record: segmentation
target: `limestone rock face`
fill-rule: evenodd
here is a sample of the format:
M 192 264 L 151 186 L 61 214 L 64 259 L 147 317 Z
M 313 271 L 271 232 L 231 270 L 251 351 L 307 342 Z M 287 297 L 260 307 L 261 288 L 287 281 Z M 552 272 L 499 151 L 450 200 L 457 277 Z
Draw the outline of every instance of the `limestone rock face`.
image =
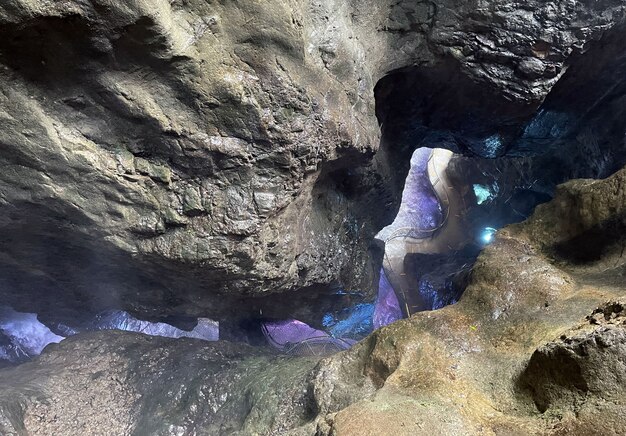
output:
M 581 404 L 603 400 L 613 403 L 612 406 L 618 405 L 621 410 L 624 406 L 622 400 L 626 379 L 625 367 L 623 361 L 626 350 L 626 337 L 623 307 L 621 303 L 612 302 L 603 305 L 588 317 L 589 322 L 563 335 L 557 340 L 538 348 L 533 354 L 528 366 L 522 376 L 522 380 L 532 389 L 534 399 L 541 412 L 551 409 L 579 408 Z M 624 432 L 624 426 L 612 430 L 618 434 Z
M 321 55 L 322 35 L 314 33 L 323 17 L 306 13 L 298 3 L 214 2 L 147 1 L 42 2 L 12 1 L 0 5 L 0 87 L 1 191 L 2 277 L 11 294 L 33 293 L 48 306 L 63 296 L 79 295 L 92 308 L 121 304 L 148 317 L 164 312 L 225 314 L 228 297 L 279 292 L 342 279 L 347 287 L 368 289 L 372 274 L 365 238 L 371 230 L 357 226 L 354 203 L 340 192 L 320 188 L 323 164 L 353 155 L 352 165 L 376 148 L 378 135 L 373 112 L 372 84 L 352 55 L 346 55 L 335 75 L 325 68 Z M 355 82 L 339 80 L 337 74 L 349 75 Z
M 42 307 L 22 307 L 49 319 L 71 319 L 79 311 L 118 307 L 151 318 L 173 313 L 232 316 L 239 299 L 339 282 L 344 288 L 370 290 L 375 277 L 368 241 L 392 216 L 394 187 L 398 174 L 384 153 L 372 163 L 380 136 L 374 108 L 374 86 L 387 73 L 407 66 L 449 72 L 451 94 L 468 83 L 478 84 L 495 97 L 478 104 L 491 111 L 504 101 L 521 120 L 530 117 L 568 67 L 570 60 L 623 21 L 624 7 L 622 1 L 580 2 L 439 1 L 435 2 L 256 1 L 210 2 L 196 0 L 60 1 L 7 0 L 0 7 L 0 218 L 2 288 L 7 290 L 6 302 L 20 308 L 25 295 Z M 62 309 L 55 306 L 64 299 L 69 303 Z M 481 134 L 496 128 L 486 124 Z M 259 305 L 268 311 L 276 304 Z

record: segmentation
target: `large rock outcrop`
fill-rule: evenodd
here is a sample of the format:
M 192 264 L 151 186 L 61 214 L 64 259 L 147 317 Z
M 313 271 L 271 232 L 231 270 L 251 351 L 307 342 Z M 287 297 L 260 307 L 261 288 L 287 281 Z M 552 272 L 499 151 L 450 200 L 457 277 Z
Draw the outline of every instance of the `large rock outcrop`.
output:
M 390 144 L 371 162 L 379 142 L 373 88 L 387 73 L 408 67 L 409 83 L 424 77 L 425 92 L 409 113 L 414 126 L 437 133 L 443 124 L 450 135 L 433 145 L 460 148 L 455 139 L 466 137 L 468 150 L 481 151 L 481 144 L 509 143 L 522 129 L 571 63 L 605 35 L 620 35 L 625 10 L 622 1 L 578 2 L 438 1 L 434 2 L 244 1 L 226 2 L 146 0 L 120 1 L 97 0 L 51 1 L 8 0 L 0 6 L 0 195 L 1 283 L 5 302 L 53 321 L 75 319 L 80 312 L 122 307 L 150 319 L 172 314 L 231 318 L 246 313 L 285 314 L 300 306 L 314 307 L 316 295 L 333 282 L 350 289 L 371 290 L 376 270 L 369 247 L 372 236 L 391 219 L 407 164 Z M 378 119 L 394 137 L 407 137 L 405 122 L 394 118 L 400 105 L 396 83 L 380 82 Z M 304 288 L 292 298 L 241 305 L 242 299 Z M 465 130 L 462 114 L 476 129 Z M 608 94 L 600 93 L 589 98 L 596 103 Z
M 123 304 L 145 316 L 166 312 L 228 316 L 233 296 L 259 295 L 332 282 L 341 278 L 350 287 L 368 289 L 372 274 L 367 247 L 368 231 L 356 225 L 358 213 L 346 196 L 332 190 L 333 179 L 321 180 L 322 164 L 374 151 L 377 143 L 370 83 L 360 89 L 326 71 L 317 49 L 321 37 L 311 33 L 313 18 L 290 4 L 178 2 L 13 2 L 0 6 L 2 82 L 2 191 L 3 287 L 19 295 L 34 294 L 48 306 L 63 295 L 78 295 L 84 308 Z M 345 75 L 356 69 L 351 58 L 346 58 Z

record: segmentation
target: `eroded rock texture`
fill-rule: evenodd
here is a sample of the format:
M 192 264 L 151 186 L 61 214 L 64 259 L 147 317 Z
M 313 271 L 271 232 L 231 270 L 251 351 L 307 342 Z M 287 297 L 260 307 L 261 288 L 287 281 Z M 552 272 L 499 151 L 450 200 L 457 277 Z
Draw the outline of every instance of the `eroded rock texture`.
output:
M 321 16 L 304 16 L 298 4 L 176 2 L 158 1 L 150 2 L 7 2 L 0 7 L 2 82 L 2 230 L 4 287 L 17 294 L 34 293 L 49 304 L 62 295 L 74 294 L 94 308 L 121 303 L 147 316 L 161 312 L 225 314 L 224 301 L 233 296 L 258 295 L 342 280 L 346 286 L 368 289 L 372 273 L 364 230 L 353 202 L 333 186 L 332 176 L 322 177 L 322 164 L 351 156 L 351 166 L 377 147 L 377 127 L 373 121 L 372 83 L 358 85 L 356 75 L 365 76 L 347 55 L 342 73 L 353 76 L 355 83 L 339 79 L 325 68 L 319 50 L 325 36 L 312 32 Z
M 259 312 L 284 314 L 296 307 L 314 307 L 319 290 L 333 282 L 350 289 L 371 290 L 378 268 L 372 266 L 371 237 L 391 219 L 410 154 L 418 141 L 490 155 L 510 148 L 559 79 L 569 77 L 568 66 L 592 65 L 572 71 L 569 85 L 554 98 L 555 112 L 570 102 L 557 99 L 587 80 L 599 84 L 567 122 L 574 125 L 592 105 L 609 104 L 621 95 L 621 83 L 605 90 L 621 71 L 622 56 L 602 47 L 605 37 L 620 41 L 624 9 L 622 1 L 583 2 L 435 1 L 233 1 L 100 0 L 50 1 L 9 0 L 0 5 L 0 236 L 3 248 L 0 269 L 5 302 L 55 321 L 75 320 L 79 313 L 119 307 L 152 319 L 171 314 L 224 318 Z M 305 288 L 292 298 L 240 305 L 240 299 Z M 595 115 L 609 147 L 616 142 L 612 122 L 623 117 Z M 374 87 L 387 73 L 401 70 L 406 77 L 380 82 L 378 119 L 374 109 Z M 369 160 L 379 144 L 378 120 L 389 139 L 374 161 Z M 608 172 L 617 158 L 608 154 L 605 162 L 595 155 L 589 159 Z M 586 137 L 573 135 L 598 156 L 601 147 Z M 565 135 L 551 131 L 553 142 Z
M 534 401 L 541 412 L 563 413 L 573 409 L 587 418 L 581 423 L 564 423 L 563 430 L 569 427 L 587 428 L 589 433 L 594 427 L 598 433 L 609 434 L 613 433 L 622 434 L 625 430 L 622 420 L 618 418 L 625 408 L 622 400 L 626 378 L 624 359 L 626 352 L 626 332 L 624 328 L 623 304 L 615 302 L 609 302 L 598 309 L 588 317 L 589 322 L 581 325 L 564 334 L 557 340 L 541 347 L 534 352 L 528 366 L 522 375 L 521 381 L 530 388 Z

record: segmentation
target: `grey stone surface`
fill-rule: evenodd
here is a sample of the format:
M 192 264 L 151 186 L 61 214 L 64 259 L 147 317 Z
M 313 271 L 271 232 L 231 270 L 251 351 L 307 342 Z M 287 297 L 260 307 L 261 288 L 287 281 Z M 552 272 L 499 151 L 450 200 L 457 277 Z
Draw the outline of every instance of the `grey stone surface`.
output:
M 534 401 L 542 412 L 552 409 L 576 409 L 585 402 L 595 398 L 610 402 L 625 408 L 622 399 L 626 385 L 626 368 L 624 361 L 626 354 L 626 337 L 623 308 L 622 304 L 613 302 L 604 305 L 590 316 L 590 323 L 563 335 L 557 340 L 538 348 L 533 355 L 522 377 L 522 382 L 532 390 Z
M 310 421 L 314 405 L 312 394 L 307 390 L 306 376 L 317 360 L 309 358 L 288 359 L 243 345 L 224 342 L 212 343 L 189 339 L 173 340 L 132 333 L 109 331 L 79 335 L 47 348 L 46 352 L 34 361 L 17 367 L 3 370 L 0 375 L 0 432 L 4 435 L 187 435 L 250 434 L 279 435 Z

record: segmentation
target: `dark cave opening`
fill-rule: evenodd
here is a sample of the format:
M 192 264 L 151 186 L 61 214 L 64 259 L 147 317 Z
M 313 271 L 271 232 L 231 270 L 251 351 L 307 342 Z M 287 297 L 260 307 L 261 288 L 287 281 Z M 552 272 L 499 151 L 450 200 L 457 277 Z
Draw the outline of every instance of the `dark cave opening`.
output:
M 575 237 L 558 243 L 546 249 L 560 262 L 567 262 L 577 265 L 587 265 L 597 263 L 611 253 L 619 253 L 618 257 L 622 259 L 626 250 L 626 215 L 622 215 L 605 221 L 586 229 Z
M 386 248 L 382 269 L 398 297 L 404 316 L 424 310 L 435 310 L 459 300 L 467 284 L 472 266 L 482 248 L 491 242 L 497 229 L 526 219 L 537 205 L 550 199 L 550 195 L 540 190 L 540 182 L 529 182 L 528 167 L 526 158 L 506 158 L 490 159 L 457 155 L 448 150 L 417 148 L 411 160 L 411 168 L 406 180 L 398 213 L 394 221 L 379 232 L 375 238 Z
M 504 96 L 491 92 L 488 87 L 470 79 L 463 73 L 456 61 L 449 59 L 427 67 L 411 67 L 391 72 L 381 79 L 375 87 L 376 105 L 376 114 L 382 133 L 382 143 L 392 144 L 393 155 L 410 153 L 418 147 L 445 148 L 456 153 L 489 158 L 493 158 L 505 155 L 522 132 L 524 124 L 530 119 L 537 108 L 536 104 L 513 102 Z

